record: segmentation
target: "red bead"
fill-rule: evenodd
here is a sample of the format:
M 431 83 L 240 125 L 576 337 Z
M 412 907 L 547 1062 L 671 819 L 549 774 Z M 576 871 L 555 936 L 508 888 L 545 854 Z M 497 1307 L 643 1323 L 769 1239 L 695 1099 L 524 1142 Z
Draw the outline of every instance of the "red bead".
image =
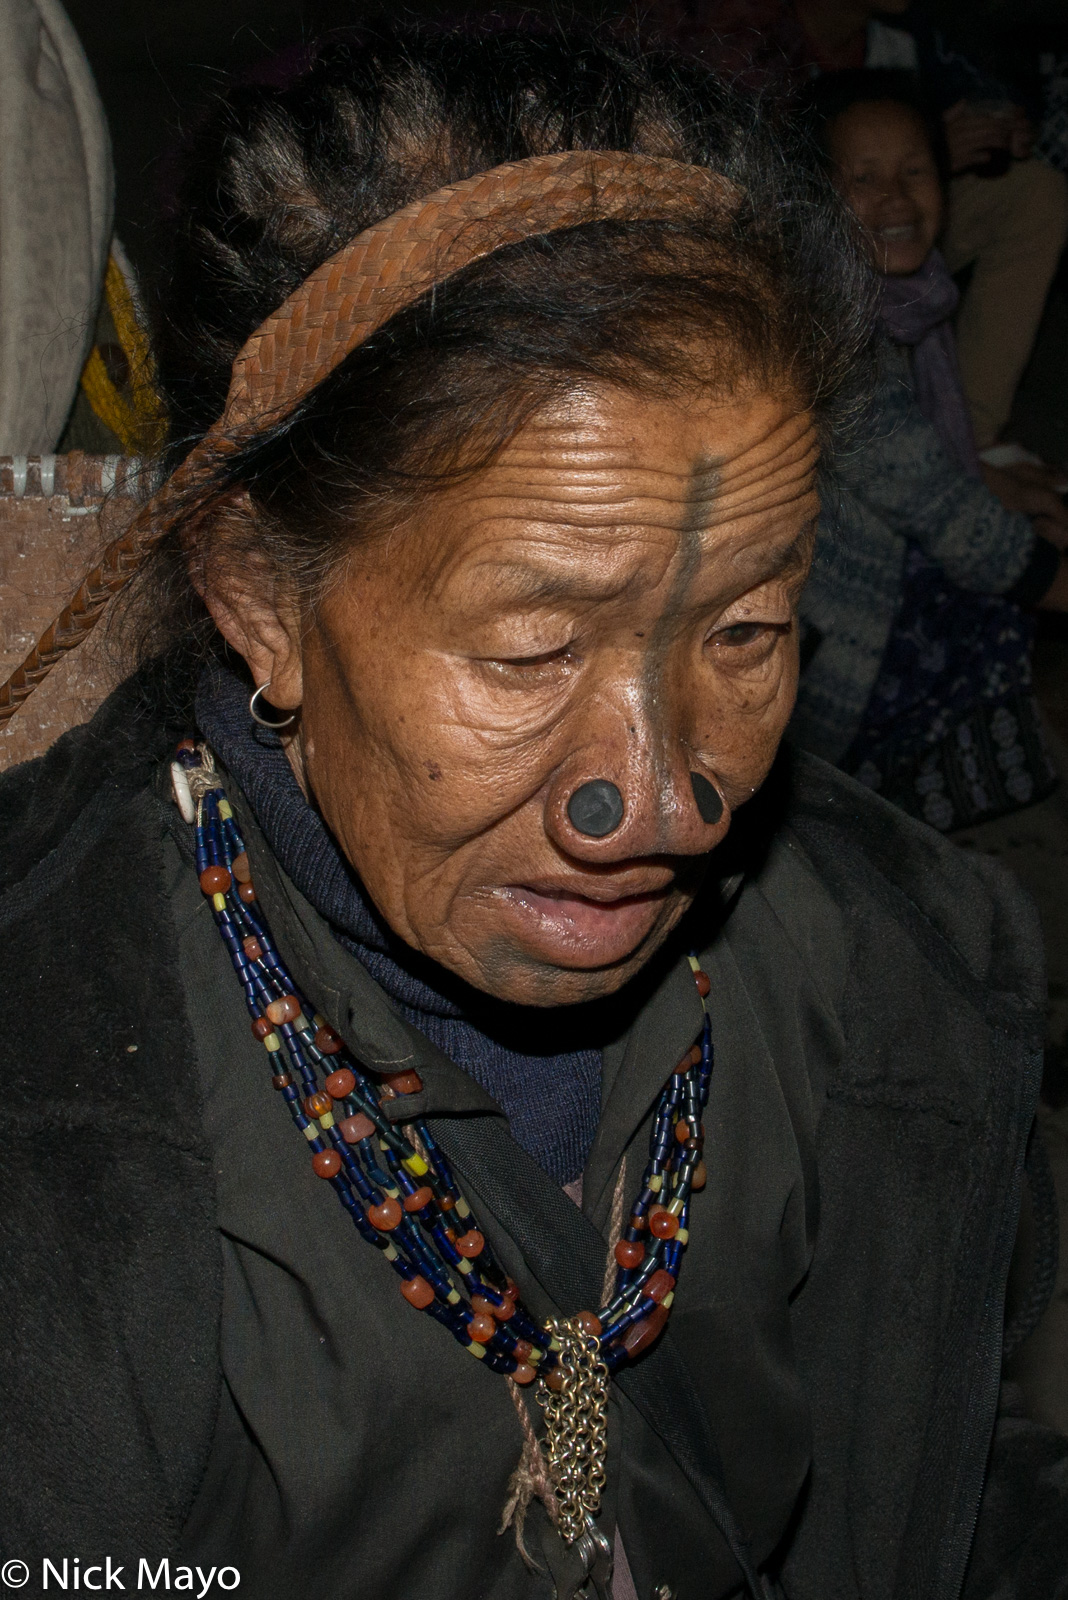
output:
M 318 1028 L 314 1036 L 314 1044 L 319 1051 L 324 1054 L 331 1054 L 339 1052 L 342 1047 L 342 1041 L 335 1031 L 325 1024 Z
M 423 1083 L 418 1073 L 412 1069 L 387 1076 L 384 1081 L 397 1095 L 408 1095 L 421 1092 L 423 1088 Z
M 554 1368 L 545 1378 L 546 1386 L 551 1390 L 558 1393 L 562 1391 L 564 1387 L 564 1378 L 562 1373 L 559 1368 Z
M 640 1354 L 654 1342 L 661 1332 L 668 1318 L 669 1312 L 663 1305 L 657 1305 L 655 1309 L 645 1318 L 630 1327 L 623 1336 L 621 1343 L 628 1357 L 633 1359 Z
M 455 1208 L 456 1201 L 452 1196 L 445 1195 L 438 1202 L 439 1206 L 442 1211 L 450 1211 Z
M 666 1210 L 660 1210 L 651 1214 L 649 1220 L 650 1231 L 657 1239 L 672 1239 L 678 1231 L 680 1221 L 676 1215 Z
M 240 884 L 238 890 L 239 897 L 242 902 L 248 904 L 255 902 L 258 898 L 251 882 Z
M 509 1280 L 502 1293 L 514 1302 L 519 1299 L 519 1292 L 518 1285 L 513 1281 Z
M 195 742 L 190 738 L 186 738 L 179 742 L 176 747 L 176 751 L 191 751 L 195 750 Z
M 471 1318 L 468 1324 L 468 1332 L 473 1341 L 479 1343 L 486 1343 L 493 1338 L 496 1332 L 497 1325 L 493 1317 L 482 1313 L 476 1313 Z
M 248 883 L 252 877 L 247 853 L 243 851 L 234 857 L 231 866 L 233 877 L 240 883 Z
M 314 1153 L 312 1160 L 312 1167 L 318 1177 L 326 1179 L 331 1178 L 340 1171 L 342 1164 L 340 1155 L 334 1149 L 329 1149 Z
M 511 1375 L 514 1382 L 522 1386 L 526 1386 L 532 1382 L 536 1376 L 536 1370 L 532 1367 L 524 1362 L 520 1362 L 517 1366 L 515 1370 Z
M 245 956 L 252 961 L 257 961 L 262 959 L 264 953 L 261 943 L 254 937 L 250 936 L 242 939 L 242 946 Z
M 265 1015 L 273 1023 L 278 1025 L 294 1021 L 300 1014 L 301 1009 L 299 1000 L 293 994 L 288 994 L 267 1004 Z
M 273 1031 L 273 1025 L 265 1018 L 261 1017 L 255 1019 L 251 1025 L 251 1030 L 255 1038 L 261 1042 L 269 1036 Z
M 645 1296 L 659 1303 L 675 1288 L 676 1279 L 665 1269 L 661 1268 L 654 1272 L 643 1287 L 642 1292 Z
M 689 1065 L 696 1066 L 702 1062 L 703 1054 L 701 1047 L 695 1044 L 691 1049 L 689 1053 Z
M 691 1187 L 694 1192 L 699 1191 L 704 1189 L 707 1181 L 707 1168 L 704 1160 L 700 1160 L 696 1164 L 694 1168 L 691 1180 Z
M 209 896 L 218 893 L 224 893 L 230 889 L 232 881 L 230 873 L 224 866 L 209 866 L 202 871 L 199 876 L 199 884 L 204 894 Z
M 316 1092 L 306 1097 L 303 1103 L 305 1112 L 309 1118 L 319 1118 L 332 1109 L 332 1102 L 329 1095 L 320 1092 Z
M 430 1284 L 424 1277 L 417 1275 L 410 1279 L 401 1281 L 401 1294 L 414 1306 L 418 1309 L 424 1309 L 432 1303 L 435 1297 L 433 1289 Z
M 432 1202 L 433 1196 L 432 1190 L 426 1185 L 419 1187 L 403 1200 L 403 1209 L 409 1213 L 418 1212 Z
M 629 1220 L 629 1226 L 634 1230 L 640 1232 L 645 1230 L 647 1226 L 647 1222 L 645 1216 L 632 1215 Z
M 581 1333 L 587 1337 L 594 1338 L 599 1337 L 602 1331 L 602 1324 L 599 1318 L 593 1313 L 589 1311 L 581 1311 L 572 1320 L 572 1325 Z
M 281 1090 L 291 1086 L 292 1079 L 289 1073 L 281 1073 L 272 1077 L 272 1085 L 277 1090 Z
M 352 1093 L 356 1085 L 356 1077 L 349 1068 L 340 1068 L 327 1076 L 324 1085 L 327 1092 L 335 1101 L 343 1099 Z
M 345 1142 L 352 1144 L 356 1143 L 363 1139 L 372 1137 L 376 1130 L 373 1121 L 363 1113 L 357 1113 L 352 1116 L 344 1119 L 337 1125 Z
M 471 1229 L 455 1240 L 455 1248 L 462 1257 L 471 1258 L 475 1257 L 481 1253 L 485 1243 L 483 1235 L 476 1229 Z
M 690 1124 L 681 1118 L 675 1125 L 675 1139 L 680 1143 L 685 1143 L 690 1137 Z
M 621 1240 L 615 1246 L 614 1254 L 617 1264 L 626 1269 L 633 1269 L 639 1265 L 645 1255 L 645 1247 L 643 1243 L 636 1241 Z
M 709 994 L 711 986 L 710 980 L 707 974 L 701 970 L 697 970 L 694 974 L 695 982 L 699 995 L 703 998 Z
M 513 1353 L 517 1361 L 526 1361 L 533 1352 L 533 1347 L 528 1341 L 522 1340 L 517 1340 L 514 1347 Z
M 394 1198 L 387 1198 L 379 1204 L 370 1207 L 367 1214 L 373 1225 L 380 1231 L 390 1231 L 398 1226 L 402 1219 L 403 1213 L 400 1205 Z

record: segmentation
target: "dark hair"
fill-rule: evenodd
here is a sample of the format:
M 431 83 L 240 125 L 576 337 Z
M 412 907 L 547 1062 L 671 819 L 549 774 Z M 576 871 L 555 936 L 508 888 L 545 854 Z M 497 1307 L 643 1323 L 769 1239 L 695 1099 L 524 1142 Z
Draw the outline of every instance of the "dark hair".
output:
M 857 68 L 828 73 L 816 78 L 809 87 L 806 98 L 807 109 L 812 119 L 815 136 L 825 158 L 829 163 L 828 132 L 831 123 L 854 106 L 891 103 L 905 107 L 913 113 L 923 126 L 941 177 L 946 182 L 950 175 L 950 164 L 943 120 L 934 104 L 925 92 L 917 74 L 907 69 L 881 68 Z
M 508 246 L 455 275 L 387 323 L 284 419 L 227 459 L 216 480 L 219 493 L 247 489 L 256 513 L 249 543 L 311 595 L 347 545 L 450 477 L 486 462 L 539 405 L 575 382 L 605 380 L 670 388 L 686 380 L 727 384 L 740 378 L 796 393 L 829 430 L 850 406 L 858 356 L 868 337 L 871 275 L 849 220 L 805 143 L 699 67 L 556 35 L 453 33 L 332 39 L 289 84 L 236 86 L 219 102 L 191 146 L 175 213 L 168 277 L 159 300 L 158 364 L 171 421 L 170 463 L 184 454 L 222 412 L 233 357 L 251 333 L 312 270 L 362 229 L 436 188 L 510 160 L 574 148 L 638 151 L 706 165 L 728 176 L 743 197 L 737 210 L 668 223 L 595 222 Z M 211 517 L 179 521 L 160 546 L 147 577 L 153 615 L 171 630 L 200 617 L 182 548 L 210 561 L 215 540 L 240 537 Z

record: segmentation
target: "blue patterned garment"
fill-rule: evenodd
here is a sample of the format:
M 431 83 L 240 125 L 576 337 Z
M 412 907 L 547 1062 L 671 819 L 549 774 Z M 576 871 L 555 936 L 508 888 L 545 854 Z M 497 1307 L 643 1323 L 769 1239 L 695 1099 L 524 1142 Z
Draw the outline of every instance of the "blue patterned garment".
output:
M 973 593 L 959 588 L 912 542 L 906 552 L 900 604 L 861 727 L 842 763 L 843 768 L 903 809 L 945 832 L 1004 815 L 1044 798 L 1056 785 L 1056 776 L 1045 746 L 1033 694 L 1030 657 L 1035 624 L 1015 605 L 999 596 Z

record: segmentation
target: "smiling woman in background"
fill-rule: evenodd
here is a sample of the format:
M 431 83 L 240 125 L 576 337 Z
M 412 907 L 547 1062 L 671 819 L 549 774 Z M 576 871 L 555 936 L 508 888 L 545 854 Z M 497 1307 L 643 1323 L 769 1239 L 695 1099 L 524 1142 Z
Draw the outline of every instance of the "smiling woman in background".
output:
M 287 87 L 239 87 L 222 102 L 189 157 L 159 359 L 172 413 L 174 477 L 142 519 L 142 602 L 166 651 L 44 759 L 3 779 L 3 968 L 9 990 L 1 1199 L 5 1298 L 0 1527 L 4 1550 L 233 1566 L 260 1597 L 510 1597 L 932 1596 L 986 1595 L 1026 1560 L 1032 1595 L 1053 1594 L 1065 1520 L 1035 1496 L 1061 1445 L 1025 1424 L 995 1461 L 973 1552 L 997 1405 L 1003 1294 L 1036 1087 L 1041 968 L 1031 914 L 1014 887 L 818 761 L 775 762 L 797 679 L 796 610 L 812 547 L 818 458 L 851 400 L 867 327 L 868 274 L 826 182 L 727 91 L 679 68 L 578 43 L 505 36 L 328 44 Z

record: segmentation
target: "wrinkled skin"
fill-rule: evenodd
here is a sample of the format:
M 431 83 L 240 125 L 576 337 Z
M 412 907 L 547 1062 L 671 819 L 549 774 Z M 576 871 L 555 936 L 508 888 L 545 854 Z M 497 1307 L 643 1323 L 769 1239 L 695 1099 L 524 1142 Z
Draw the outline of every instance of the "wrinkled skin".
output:
M 315 612 L 302 616 L 262 574 L 235 571 L 214 583 L 207 598 L 219 625 L 278 707 L 300 709 L 289 758 L 383 916 L 407 943 L 498 998 L 547 1007 L 614 993 L 649 959 L 693 901 L 703 860 L 769 770 L 794 701 L 797 673 L 796 604 L 811 555 L 817 442 L 811 418 L 794 403 L 763 394 L 718 402 L 696 393 L 673 402 L 610 388 L 578 393 L 523 428 L 489 468 L 427 501 L 405 525 L 356 547 Z M 566 801 L 579 784 L 600 776 L 618 785 L 626 803 L 622 824 L 603 839 L 584 836 L 569 823 Z M 706 775 L 726 802 L 721 820 L 708 826 L 695 806 L 690 771 Z

